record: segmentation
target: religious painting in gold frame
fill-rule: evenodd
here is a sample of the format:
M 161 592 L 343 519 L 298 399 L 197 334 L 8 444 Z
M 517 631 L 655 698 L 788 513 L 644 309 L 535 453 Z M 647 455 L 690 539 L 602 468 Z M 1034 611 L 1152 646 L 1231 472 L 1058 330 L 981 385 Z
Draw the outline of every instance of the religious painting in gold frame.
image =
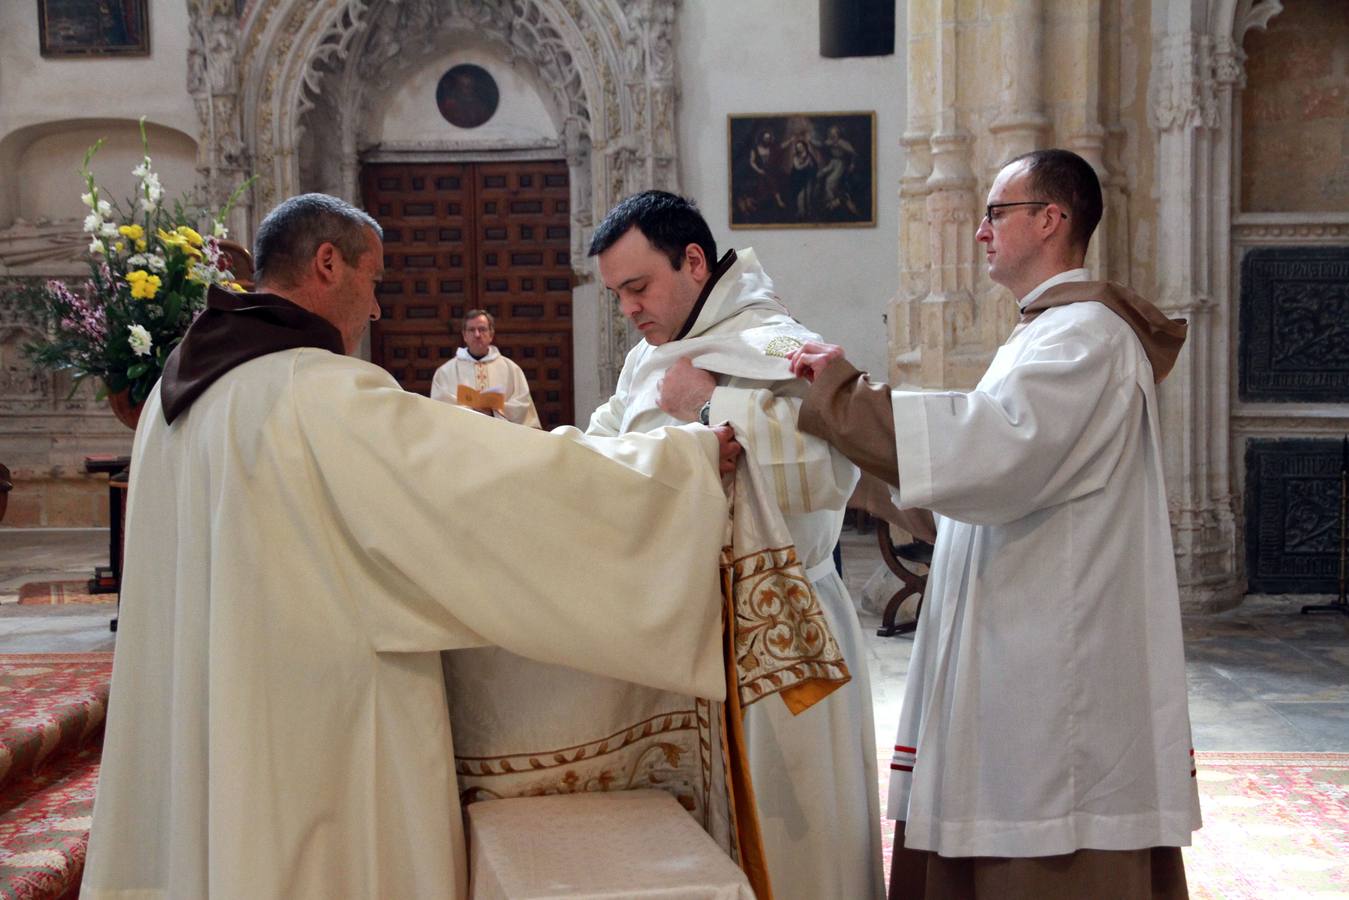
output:
M 833 112 L 825 113 L 736 114 L 728 115 L 730 228 L 873 227 L 876 223 L 876 133 L 874 112 Z
M 148 0 L 37 0 L 40 54 L 45 57 L 147 56 L 150 52 L 150 33 L 148 17 Z

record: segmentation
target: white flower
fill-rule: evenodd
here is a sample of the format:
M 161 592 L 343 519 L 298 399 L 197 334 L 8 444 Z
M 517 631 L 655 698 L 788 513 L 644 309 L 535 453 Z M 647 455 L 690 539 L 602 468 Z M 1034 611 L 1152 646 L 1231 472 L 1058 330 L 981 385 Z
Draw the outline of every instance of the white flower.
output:
M 111 204 L 107 201 L 101 199 L 97 201 L 97 212 L 102 216 L 107 216 L 111 214 L 112 210 Z
M 129 257 L 126 261 L 128 268 L 144 268 L 147 264 L 147 255 L 138 253 Z
M 213 236 L 219 239 L 223 239 L 228 237 L 228 229 L 222 221 L 218 221 L 214 223 L 213 230 Z
M 144 212 L 151 213 L 155 212 L 158 207 L 158 203 L 147 198 L 143 198 L 139 201 Z
M 137 324 L 129 327 L 129 333 L 128 342 L 133 352 L 139 356 L 144 356 L 149 354 L 152 344 L 152 340 L 148 331 L 142 326 Z
M 119 235 L 117 223 L 112 222 L 104 222 L 99 229 L 101 235 L 108 238 L 114 238 Z
M 95 208 L 95 199 L 93 193 L 85 193 L 81 195 L 81 201 L 87 206 L 92 209 Z
M 142 163 L 138 165 L 132 170 L 132 174 L 138 178 L 144 178 L 151 173 L 150 170 L 151 160 L 149 156 L 145 156 Z
M 101 218 L 98 213 L 91 213 L 85 219 L 83 225 L 83 230 L 87 233 L 94 233 L 100 230 L 103 223 Z
M 149 269 L 153 271 L 163 273 L 166 269 L 166 261 L 162 256 L 156 254 L 147 256 L 146 261 Z
M 103 255 L 106 251 L 102 240 L 96 237 L 89 243 L 89 253 L 97 255 Z

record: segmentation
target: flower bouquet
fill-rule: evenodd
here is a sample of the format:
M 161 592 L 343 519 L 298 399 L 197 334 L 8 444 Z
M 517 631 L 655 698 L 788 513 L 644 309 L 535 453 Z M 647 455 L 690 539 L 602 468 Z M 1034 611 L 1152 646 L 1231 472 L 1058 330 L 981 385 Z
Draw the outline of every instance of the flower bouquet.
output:
M 29 294 L 31 304 L 49 338 L 26 346 L 25 351 L 39 367 L 74 372 L 76 389 L 86 378 L 97 377 L 103 382 L 97 397 L 113 396 L 125 408 L 142 404 L 160 375 L 166 359 L 205 306 L 208 286 L 216 284 L 240 291 L 220 243 L 229 236 L 224 222 L 231 208 L 252 180 L 243 183 L 216 214 L 182 199 L 167 207 L 158 175 L 152 170 L 143 117 L 141 130 L 143 161 L 132 171 L 137 180 L 135 196 L 119 203 L 97 185 L 89 164 L 103 142 L 99 141 L 86 153 L 80 170 L 87 190 L 81 197 L 88 210 L 83 229 L 89 236 L 90 278 L 74 283 L 54 280 Z

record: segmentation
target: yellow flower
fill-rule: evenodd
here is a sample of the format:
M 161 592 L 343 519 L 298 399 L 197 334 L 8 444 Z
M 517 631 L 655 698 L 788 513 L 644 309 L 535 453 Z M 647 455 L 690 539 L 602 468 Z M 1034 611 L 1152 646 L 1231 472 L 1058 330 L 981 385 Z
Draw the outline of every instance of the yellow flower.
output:
M 185 226 L 181 226 L 172 233 L 159 229 L 157 233 L 161 241 L 166 245 L 180 249 L 183 253 L 192 258 L 198 260 L 203 258 L 202 252 L 192 245 L 190 237 L 179 233 Z M 200 236 L 189 228 L 187 230 L 200 241 Z
M 203 245 L 203 239 L 200 234 L 190 227 L 186 225 L 181 225 L 176 228 L 176 233 L 187 240 L 190 245 L 198 248 Z
M 131 240 L 139 242 L 144 238 L 144 229 L 139 225 L 134 224 L 130 225 L 123 225 L 118 227 L 118 232 L 123 236 Z
M 114 250 L 119 253 L 123 252 L 125 249 L 125 245 L 123 241 L 118 241 L 114 243 Z
M 228 287 L 233 291 L 241 293 L 245 292 L 245 288 L 237 282 L 228 282 Z
M 148 246 L 148 242 L 143 238 L 135 240 L 135 245 L 138 252 L 143 252 L 147 250 Z
M 161 278 L 144 270 L 134 270 L 127 274 L 126 279 L 131 288 L 131 296 L 136 299 L 151 299 L 155 297 L 161 285 Z

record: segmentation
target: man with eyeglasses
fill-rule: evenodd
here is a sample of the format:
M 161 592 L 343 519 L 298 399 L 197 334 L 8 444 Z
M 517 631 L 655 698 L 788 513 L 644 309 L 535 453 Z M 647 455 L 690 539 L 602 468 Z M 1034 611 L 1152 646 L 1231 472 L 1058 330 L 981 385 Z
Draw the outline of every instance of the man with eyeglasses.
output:
M 936 514 L 937 534 L 924 612 L 916 635 L 891 770 L 889 816 L 898 820 L 890 898 L 1178 898 L 1188 896 L 1180 851 L 1200 822 L 1189 721 L 1179 608 L 1154 386 L 1170 372 L 1185 338 L 1185 327 L 1122 285 L 1093 281 L 1083 265 L 1088 243 L 1103 210 L 1099 182 L 1089 163 L 1067 150 L 1042 150 L 1013 159 L 995 177 L 976 239 L 985 246 L 990 278 L 1014 296 L 1022 317 L 973 392 L 917 392 L 872 385 L 832 345 L 807 343 L 793 357 L 793 371 L 813 380 L 800 415 L 801 430 L 826 438 L 862 468 L 887 482 L 899 508 L 928 508 Z
M 438 368 L 434 375 L 430 395 L 432 399 L 469 407 L 485 414 L 500 417 L 517 424 L 540 428 L 540 421 L 531 397 L 527 379 L 520 367 L 502 354 L 494 344 L 494 318 L 487 310 L 473 309 L 465 315 L 462 332 L 465 344 L 457 350 L 455 357 Z

